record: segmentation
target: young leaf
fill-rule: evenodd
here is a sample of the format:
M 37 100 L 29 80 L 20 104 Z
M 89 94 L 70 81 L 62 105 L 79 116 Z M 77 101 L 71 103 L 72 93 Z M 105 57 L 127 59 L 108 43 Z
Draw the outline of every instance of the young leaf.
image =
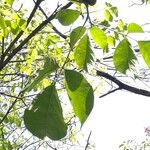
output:
M 24 93 L 26 91 L 30 91 L 31 90 L 41 81 L 52 72 L 56 70 L 58 67 L 58 65 L 54 59 L 46 58 L 46 59 L 43 69 L 39 71 L 39 75 L 38 75 L 36 79 L 35 77 L 35 80 L 24 89 Z
M 75 20 L 79 17 L 80 13 L 79 11 L 70 9 L 64 9 L 66 10 L 62 10 L 59 12 L 58 13 L 56 17 L 62 25 L 66 26 L 71 25 L 74 21 L 75 23 Z
M 148 66 L 150 69 L 150 41 L 139 41 L 138 43 L 140 50 L 141 53 L 145 61 L 145 62 Z
M 116 48 L 114 53 L 113 60 L 115 67 L 118 71 L 122 73 L 126 73 L 126 70 L 129 69 L 130 65 L 133 65 L 133 60 L 136 59 L 136 58 L 130 46 L 130 44 L 127 39 L 125 39 L 121 41 Z
M 104 32 L 104 31 L 99 28 L 95 26 L 94 26 L 90 28 L 90 32 L 92 37 L 94 41 L 100 48 L 105 49 L 107 46 L 107 37 Z
M 130 33 L 139 33 L 144 32 L 141 26 L 135 23 L 130 23 L 127 28 L 129 34 Z
M 105 19 L 108 21 L 112 21 L 113 20 L 113 16 L 111 14 L 108 10 L 105 10 L 104 13 Z
M 92 52 L 90 43 L 89 38 L 86 34 L 80 41 L 76 48 L 75 47 L 74 54 L 74 58 L 76 63 L 80 69 L 83 69 L 87 70 L 87 64 L 91 62 L 92 58 Z
M 14 1 L 15 0 L 5 0 L 6 3 L 10 5 L 12 5 Z
M 80 26 L 76 28 L 71 32 L 70 37 L 70 45 L 72 49 L 76 43 L 77 41 L 78 43 L 78 40 L 82 37 L 86 30 L 86 28 L 82 26 Z
M 64 137 L 66 137 L 65 136 L 67 132 L 67 127 L 64 121 L 61 105 L 60 103 L 56 89 L 54 85 L 50 85 L 49 87 L 45 88 L 43 92 L 42 93 L 37 95 L 37 96 L 32 103 L 32 106 L 30 110 L 30 108 L 25 110 L 24 117 L 24 122 L 27 129 L 34 135 L 41 139 L 44 139 L 46 136 L 53 140 L 58 140 Z
M 115 46 L 115 38 L 112 36 L 107 36 L 107 41 L 110 46 Z
M 71 70 L 65 70 L 65 80 L 67 93 L 69 97 L 74 110 L 75 114 L 80 120 L 81 124 L 83 124 L 86 120 L 90 113 L 93 107 L 94 101 L 94 99 L 93 90 L 91 86 L 84 77 L 81 73 Z

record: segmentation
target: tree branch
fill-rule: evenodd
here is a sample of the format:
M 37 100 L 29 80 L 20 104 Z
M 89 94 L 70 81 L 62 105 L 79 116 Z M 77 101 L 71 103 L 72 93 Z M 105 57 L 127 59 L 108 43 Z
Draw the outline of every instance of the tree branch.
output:
M 95 70 L 97 71 L 97 75 L 100 76 L 101 76 L 113 82 L 118 85 L 119 89 L 123 89 L 131 92 L 136 94 L 140 94 L 141 95 L 150 97 L 150 91 L 145 90 L 133 87 L 134 86 L 130 86 L 120 81 L 116 78 L 112 76 L 107 73 L 101 71 Z
M 21 42 L 19 46 L 14 49 L 13 49 L 12 53 L 10 53 L 6 60 L 0 65 L 0 71 L 4 68 L 13 57 L 17 54 L 28 41 L 33 37 L 41 30 L 52 20 L 55 18 L 58 12 L 57 9 L 52 13 L 53 14 L 44 21 L 36 28 Z M 70 2 L 68 3 L 59 10 L 61 10 L 66 9 L 72 5 L 74 3 Z

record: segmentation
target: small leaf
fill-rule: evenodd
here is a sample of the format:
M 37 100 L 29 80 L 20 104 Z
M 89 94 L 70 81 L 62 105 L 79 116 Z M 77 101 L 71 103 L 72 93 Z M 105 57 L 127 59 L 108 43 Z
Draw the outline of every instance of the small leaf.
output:
M 130 65 L 133 65 L 133 60 L 136 59 L 136 58 L 130 46 L 130 44 L 127 39 L 125 39 L 121 41 L 116 48 L 114 53 L 113 60 L 115 67 L 118 71 L 122 73 L 126 73 L 126 70 L 129 69 Z
M 150 69 L 150 41 L 139 41 L 138 44 L 140 49 L 140 53 L 141 53 L 143 57 L 145 62 L 148 66 Z
M 47 57 L 44 65 L 43 69 L 39 71 L 39 76 L 38 74 L 37 78 L 35 78 L 33 82 L 27 86 L 24 90 L 24 93 L 26 91 L 30 91 L 31 90 L 41 81 L 47 76 L 50 75 L 51 72 L 55 71 L 58 67 L 58 65 L 55 60 Z
M 90 113 L 93 107 L 94 101 L 94 99 L 93 90 L 91 86 L 84 77 L 81 73 L 71 70 L 65 70 L 65 77 L 66 87 L 67 93 L 69 97 L 74 110 L 75 114 L 80 120 L 81 124 L 83 124 L 86 120 Z
M 107 36 L 107 41 L 110 46 L 115 46 L 115 38 L 111 36 Z
M 77 41 L 78 43 L 78 40 L 82 37 L 86 30 L 86 28 L 82 26 L 80 26 L 76 28 L 71 32 L 70 37 L 70 45 L 72 49 L 76 43 Z
M 116 16 L 117 18 L 118 16 L 118 8 L 116 7 L 111 7 L 110 10 L 110 12 Z
M 70 9 L 67 9 L 59 11 L 56 17 L 62 25 L 66 26 L 71 25 L 74 21 L 75 23 L 75 20 L 79 17 L 80 13 L 79 11 Z
M 130 23 L 127 28 L 128 32 L 131 33 L 140 33 L 144 32 L 141 26 L 135 23 Z
M 107 37 L 104 32 L 104 31 L 99 28 L 95 26 L 94 26 L 90 28 L 90 32 L 92 37 L 95 42 L 100 48 L 105 49 L 107 46 Z
M 37 95 L 37 96 L 32 103 L 32 105 L 31 109 L 26 109 L 24 115 L 24 122 L 27 129 L 34 135 L 41 139 L 44 139 L 46 136 L 53 140 L 58 140 L 64 137 L 66 137 L 65 136 L 67 132 L 67 127 L 64 121 L 63 117 L 62 110 L 58 96 L 56 89 L 54 85 L 50 85 L 49 87 L 45 88 L 43 92 L 42 93 Z
M 80 69 L 84 69 L 87 70 L 87 64 L 91 62 L 93 58 L 92 57 L 92 53 L 94 52 L 92 52 L 90 43 L 89 38 L 86 34 L 80 41 L 76 48 L 75 47 L 74 54 L 74 58 L 76 63 Z
M 6 3 L 10 5 L 12 5 L 14 1 L 15 0 L 5 0 Z
M 108 10 L 105 10 L 104 13 L 105 19 L 108 21 L 112 21 L 113 20 L 113 16 L 111 14 Z

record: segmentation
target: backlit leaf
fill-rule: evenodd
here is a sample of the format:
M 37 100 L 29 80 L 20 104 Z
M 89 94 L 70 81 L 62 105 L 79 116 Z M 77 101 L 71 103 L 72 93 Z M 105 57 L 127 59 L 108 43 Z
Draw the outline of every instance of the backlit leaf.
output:
M 81 73 L 71 70 L 65 70 L 65 78 L 67 93 L 69 97 L 74 110 L 75 114 L 79 119 L 82 125 L 85 122 L 91 111 L 93 107 L 94 101 L 94 99 L 93 90 L 91 86 L 84 77 Z
M 62 25 L 66 26 L 71 25 L 74 21 L 75 23 L 75 20 L 79 17 L 80 13 L 79 11 L 70 9 L 67 9 L 59 11 L 56 18 L 57 18 Z
M 51 72 L 55 71 L 58 67 L 58 65 L 54 59 L 46 58 L 46 59 L 43 69 L 39 71 L 39 75 L 34 79 L 34 81 L 25 88 L 24 91 L 28 91 L 32 90 L 35 86 L 47 76 L 50 75 Z
M 74 54 L 74 58 L 76 63 L 80 69 L 84 69 L 87 70 L 87 64 L 91 62 L 92 60 L 92 52 L 90 43 L 89 38 L 86 34 L 80 41 L 76 48 L 75 47 Z
M 127 39 L 125 39 L 121 41 L 116 48 L 114 53 L 113 60 L 116 70 L 117 70 L 122 73 L 126 73 L 126 70 L 129 69 L 130 65 L 133 65 L 133 60 L 136 59 L 136 58 L 130 46 L 130 44 Z
M 140 52 L 142 55 L 145 61 L 145 62 L 148 66 L 150 69 L 150 41 L 139 41 L 138 44 L 139 44 Z
M 104 32 L 104 31 L 99 28 L 95 26 L 94 26 L 90 28 L 90 32 L 92 37 L 94 41 L 100 48 L 105 49 L 107 46 L 107 37 Z
M 130 23 L 127 28 L 128 32 L 131 33 L 137 33 L 144 32 L 141 26 L 135 23 Z
M 108 10 L 105 10 L 104 13 L 105 19 L 108 21 L 112 21 L 113 20 L 113 16 L 111 14 Z
M 66 137 L 65 136 L 67 132 L 67 127 L 64 121 L 63 117 L 62 110 L 58 96 L 57 92 L 54 85 L 51 85 L 44 89 L 44 90 L 40 95 L 39 93 L 35 99 L 34 99 L 32 103 L 32 107 L 25 110 L 24 117 L 24 122 L 27 129 L 34 135 L 41 139 L 44 139 L 46 136 L 53 140 L 58 140 L 64 137 Z
M 80 26 L 76 28 L 71 32 L 70 37 L 70 44 L 72 48 L 73 48 L 77 41 L 82 37 L 86 30 L 86 28 L 82 26 Z

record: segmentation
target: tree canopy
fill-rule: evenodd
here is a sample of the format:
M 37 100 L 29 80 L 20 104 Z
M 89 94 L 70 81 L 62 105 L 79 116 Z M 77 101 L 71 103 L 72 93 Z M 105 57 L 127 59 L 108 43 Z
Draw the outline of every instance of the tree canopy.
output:
M 124 22 L 119 16 L 118 8 L 105 1 L 102 18 L 98 18 L 95 10 L 97 4 L 95 0 L 66 0 L 62 5 L 60 0 L 57 0 L 58 4 L 53 12 L 47 9 L 48 1 L 44 0 L 33 0 L 34 7 L 31 11 L 24 8 L 24 6 L 16 0 L 1 0 L 0 5 L 0 85 L 0 149 L 28 149 L 32 144 L 37 148 L 42 143 L 46 136 L 50 139 L 44 143 L 52 149 L 57 149 L 68 142 L 73 142 L 73 137 L 76 132 L 76 124 L 79 120 L 81 127 L 82 127 L 90 114 L 94 106 L 94 100 L 95 94 L 101 98 L 109 94 L 118 90 L 123 90 L 150 97 L 150 91 L 149 86 L 150 78 L 150 41 L 146 40 L 138 41 L 130 37 L 131 34 L 136 33 L 145 34 L 144 28 L 140 25 L 134 22 L 128 23 Z M 104 94 L 100 92 L 103 87 L 101 84 L 103 80 L 107 86 L 107 90 Z M 140 86 L 136 84 L 142 81 L 146 87 Z M 143 1 L 139 4 L 149 4 L 149 0 Z M 87 142 L 85 149 L 89 146 Z

